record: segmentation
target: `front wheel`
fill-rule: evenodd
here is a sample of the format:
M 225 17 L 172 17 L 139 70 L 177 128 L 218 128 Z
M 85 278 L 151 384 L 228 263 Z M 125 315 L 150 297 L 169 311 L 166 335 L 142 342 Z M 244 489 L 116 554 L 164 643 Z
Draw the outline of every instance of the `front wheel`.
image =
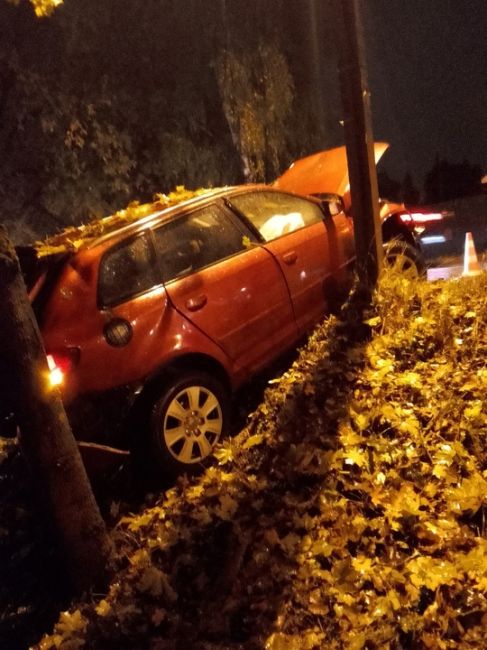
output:
M 158 399 L 154 402 L 150 415 L 149 428 L 151 447 L 157 465 L 173 474 L 178 474 L 192 471 L 211 455 L 216 445 L 228 429 L 230 402 L 228 391 L 220 381 L 203 372 L 196 372 L 186 374 L 163 388 Z
M 384 244 L 384 266 L 386 270 L 391 271 L 409 279 L 422 278 L 426 276 L 426 267 L 421 254 L 416 248 L 404 241 L 398 240 L 394 240 Z

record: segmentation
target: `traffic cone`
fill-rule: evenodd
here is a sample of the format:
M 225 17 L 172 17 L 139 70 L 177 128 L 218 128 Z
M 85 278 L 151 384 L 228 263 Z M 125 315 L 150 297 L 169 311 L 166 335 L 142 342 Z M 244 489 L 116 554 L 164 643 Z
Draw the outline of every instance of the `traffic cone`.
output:
M 463 272 L 462 276 L 473 276 L 477 275 L 481 273 L 481 268 L 477 256 L 472 234 L 473 233 L 467 231 L 465 241 L 464 261 Z

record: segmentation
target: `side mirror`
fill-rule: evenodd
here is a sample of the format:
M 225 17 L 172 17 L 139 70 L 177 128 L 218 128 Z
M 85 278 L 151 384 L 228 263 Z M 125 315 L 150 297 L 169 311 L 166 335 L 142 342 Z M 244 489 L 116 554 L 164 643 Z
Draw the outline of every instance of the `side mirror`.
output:
M 340 195 L 334 194 L 313 194 L 313 196 L 319 199 L 322 209 L 325 215 L 331 217 L 335 216 L 339 214 L 344 211 L 344 203 L 343 199 Z

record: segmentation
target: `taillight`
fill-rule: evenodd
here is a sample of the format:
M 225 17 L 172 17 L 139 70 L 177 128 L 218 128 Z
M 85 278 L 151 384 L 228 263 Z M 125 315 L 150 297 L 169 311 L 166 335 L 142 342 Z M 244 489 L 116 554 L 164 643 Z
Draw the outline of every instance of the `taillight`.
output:
M 68 348 L 63 350 L 51 352 L 47 355 L 47 361 L 49 369 L 49 379 L 51 386 L 60 386 L 64 383 L 66 376 L 78 362 L 80 353 L 79 348 Z
M 427 223 L 431 221 L 438 221 L 443 219 L 443 213 L 411 213 L 412 220 L 416 223 Z
M 439 221 L 443 219 L 444 215 L 441 213 L 424 213 L 414 212 L 412 213 L 403 213 L 399 215 L 399 219 L 406 225 L 421 224 L 427 223 L 433 221 Z
M 403 213 L 399 215 L 399 218 L 404 225 L 414 226 L 414 222 L 410 214 L 408 213 Z

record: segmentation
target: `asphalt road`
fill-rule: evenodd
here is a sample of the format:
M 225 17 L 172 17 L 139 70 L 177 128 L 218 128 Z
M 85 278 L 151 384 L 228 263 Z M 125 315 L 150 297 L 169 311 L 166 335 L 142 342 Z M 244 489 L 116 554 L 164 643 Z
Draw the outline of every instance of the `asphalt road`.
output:
M 443 279 L 449 279 L 459 277 L 463 275 L 463 271 L 464 269 L 463 265 L 451 265 L 453 266 L 439 267 L 435 267 L 427 269 L 427 280 L 432 281 Z M 487 265 L 483 264 L 481 267 L 484 271 L 487 270 Z

